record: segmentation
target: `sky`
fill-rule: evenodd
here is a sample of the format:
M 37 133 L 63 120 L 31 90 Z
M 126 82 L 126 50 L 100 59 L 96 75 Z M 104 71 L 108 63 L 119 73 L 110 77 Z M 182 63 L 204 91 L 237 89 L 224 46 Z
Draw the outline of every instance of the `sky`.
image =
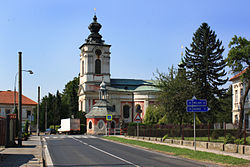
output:
M 217 35 L 217 37 L 225 48 L 223 55 L 226 59 L 229 50 L 228 45 L 234 35 L 241 36 L 250 39 L 250 0 L 180 0 L 176 1 L 164 0 L 74 0 L 10 0 L 6 1 L 0 0 L 0 90 L 2 91 L 14 89 L 15 76 L 18 70 L 18 51 L 23 53 L 22 61 L 23 65 L 23 70 L 32 70 L 34 74 L 23 72 L 23 94 L 37 102 L 37 87 L 41 86 L 41 98 L 49 93 L 55 94 L 58 89 L 61 93 L 66 83 L 78 75 L 80 71 L 80 52 L 79 48 L 85 41 L 90 32 L 87 27 L 92 21 L 95 7 L 98 21 L 102 26 L 100 33 L 107 44 L 111 44 L 111 78 L 121 78 L 154 79 L 154 74 L 157 69 L 161 72 L 168 72 L 168 68 L 174 65 L 176 68 L 181 59 L 182 45 L 189 48 L 192 41 L 193 34 L 203 22 L 206 22 Z M 229 81 L 226 85 L 230 85 Z

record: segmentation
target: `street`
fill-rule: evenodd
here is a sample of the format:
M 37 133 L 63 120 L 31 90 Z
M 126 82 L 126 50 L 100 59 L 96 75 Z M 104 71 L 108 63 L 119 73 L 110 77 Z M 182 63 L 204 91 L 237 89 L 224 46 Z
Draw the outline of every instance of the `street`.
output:
M 98 137 L 85 135 L 53 135 L 45 137 L 50 156 L 54 166 L 58 167 L 75 166 L 119 166 L 130 167 L 134 166 L 153 167 L 151 166 L 160 167 L 196 167 L 205 166 L 204 162 L 203 164 L 189 160 L 173 156 L 151 151 L 145 150 L 143 149 L 107 141 L 102 139 Z

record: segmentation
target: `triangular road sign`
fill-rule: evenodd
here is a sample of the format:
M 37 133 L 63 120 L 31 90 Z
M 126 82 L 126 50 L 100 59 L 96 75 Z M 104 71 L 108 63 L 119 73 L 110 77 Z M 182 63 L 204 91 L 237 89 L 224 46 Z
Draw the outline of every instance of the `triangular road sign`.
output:
M 135 122 L 141 122 L 141 118 L 139 113 L 138 112 L 134 119 Z

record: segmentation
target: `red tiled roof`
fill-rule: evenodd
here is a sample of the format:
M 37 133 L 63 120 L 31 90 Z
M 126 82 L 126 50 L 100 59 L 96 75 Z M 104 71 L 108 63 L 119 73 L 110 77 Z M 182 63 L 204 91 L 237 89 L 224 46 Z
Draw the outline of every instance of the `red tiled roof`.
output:
M 236 75 L 229 79 L 229 81 L 231 81 L 239 77 L 249 69 L 248 67 Z
M 0 104 L 5 104 L 14 105 L 14 91 L 0 91 Z M 37 103 L 29 98 L 23 95 L 22 96 L 22 104 L 25 105 L 35 105 L 33 106 L 37 105 Z M 16 104 L 18 104 L 18 92 L 15 92 L 16 96 Z

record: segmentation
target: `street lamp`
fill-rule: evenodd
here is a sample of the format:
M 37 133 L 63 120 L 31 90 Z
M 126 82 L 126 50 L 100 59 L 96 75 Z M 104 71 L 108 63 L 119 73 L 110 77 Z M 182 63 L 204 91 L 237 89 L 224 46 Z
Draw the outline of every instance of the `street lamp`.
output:
M 19 72 L 17 72 L 15 76 L 14 89 L 14 112 L 16 112 L 16 79 Z M 23 70 L 21 71 L 28 72 L 30 74 L 34 74 L 32 70 Z

